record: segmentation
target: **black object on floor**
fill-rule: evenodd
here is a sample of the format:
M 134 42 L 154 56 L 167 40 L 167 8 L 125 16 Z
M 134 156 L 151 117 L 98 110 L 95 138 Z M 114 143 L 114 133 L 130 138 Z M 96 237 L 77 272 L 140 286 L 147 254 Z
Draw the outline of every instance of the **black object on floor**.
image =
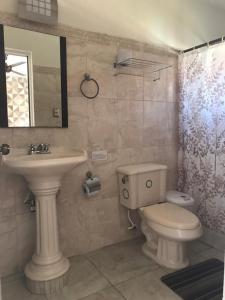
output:
M 184 300 L 222 300 L 223 296 L 223 285 L 224 267 L 224 263 L 218 260 L 213 258 L 197 264 L 164 276 L 160 279 L 164 283 Z

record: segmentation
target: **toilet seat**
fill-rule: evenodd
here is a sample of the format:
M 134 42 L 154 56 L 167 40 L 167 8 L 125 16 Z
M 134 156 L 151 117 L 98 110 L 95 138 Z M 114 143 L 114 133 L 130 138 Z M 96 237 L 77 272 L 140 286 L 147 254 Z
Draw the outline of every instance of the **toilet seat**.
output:
M 162 204 L 157 204 L 141 208 L 142 213 L 143 213 L 147 220 L 151 221 L 162 226 L 163 226 L 174 229 L 185 230 L 191 230 L 195 229 L 199 227 L 200 223 L 199 219 L 191 212 L 175 204 L 169 203 L 160 203 Z

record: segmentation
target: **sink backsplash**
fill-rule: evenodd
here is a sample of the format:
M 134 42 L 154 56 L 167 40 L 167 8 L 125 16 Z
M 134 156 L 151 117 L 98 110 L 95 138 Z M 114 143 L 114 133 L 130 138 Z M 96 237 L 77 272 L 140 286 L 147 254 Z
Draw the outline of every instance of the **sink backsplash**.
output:
M 58 213 L 61 243 L 63 252 L 68 256 L 79 254 L 139 235 L 139 231 L 128 231 L 127 211 L 119 205 L 116 169 L 118 165 L 150 161 L 165 163 L 169 168 L 168 184 L 170 188 L 176 186 L 177 161 L 178 110 L 177 97 L 177 56 L 165 49 L 128 40 L 74 29 L 60 25 L 53 27 L 38 25 L 20 20 L 15 16 L 0 12 L 0 23 L 66 36 L 67 37 L 69 129 L 0 129 L 1 142 L 10 144 L 14 151 L 26 151 L 29 144 L 47 143 L 54 147 L 76 148 L 90 152 L 96 150 L 108 150 L 108 160 L 103 162 L 93 162 L 89 160 L 64 177 L 58 199 Z M 35 240 L 35 217 L 23 203 L 28 191 L 24 179 L 19 176 L 0 173 L 0 274 L 4 275 L 20 271 L 33 253 Z M 113 66 L 119 48 L 128 48 L 145 57 L 157 56 L 171 63 L 174 66 L 161 74 L 161 80 L 154 82 L 151 77 L 115 76 Z M 102 183 L 102 191 L 95 197 L 88 199 L 83 195 L 81 185 L 88 169 L 99 176 Z M 93 101 L 88 101 L 82 97 L 79 88 L 84 73 L 90 73 L 98 82 L 100 86 L 99 96 Z

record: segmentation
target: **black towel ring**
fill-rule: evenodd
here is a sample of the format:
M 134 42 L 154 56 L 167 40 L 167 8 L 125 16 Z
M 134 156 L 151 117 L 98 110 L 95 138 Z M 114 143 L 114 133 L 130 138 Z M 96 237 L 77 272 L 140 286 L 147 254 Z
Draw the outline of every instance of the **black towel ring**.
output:
M 83 96 L 89 99 L 93 99 L 97 97 L 99 93 L 99 86 L 96 80 L 92 78 L 91 78 L 89 74 L 85 73 L 84 75 L 84 79 L 82 81 L 80 85 L 80 90 Z M 84 93 L 83 88 L 83 84 L 87 81 L 93 81 L 95 84 L 97 89 L 96 93 L 92 96 L 89 96 Z

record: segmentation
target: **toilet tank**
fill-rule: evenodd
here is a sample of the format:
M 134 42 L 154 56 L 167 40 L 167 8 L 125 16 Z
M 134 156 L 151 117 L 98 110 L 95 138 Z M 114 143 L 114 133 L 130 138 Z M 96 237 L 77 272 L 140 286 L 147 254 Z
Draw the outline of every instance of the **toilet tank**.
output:
M 117 168 L 118 177 L 119 183 L 119 188 L 120 200 L 121 204 L 125 206 L 130 209 L 136 209 L 145 206 L 151 205 L 165 201 L 166 187 L 166 182 L 167 166 L 158 164 L 150 163 L 145 164 L 131 165 L 121 166 Z

